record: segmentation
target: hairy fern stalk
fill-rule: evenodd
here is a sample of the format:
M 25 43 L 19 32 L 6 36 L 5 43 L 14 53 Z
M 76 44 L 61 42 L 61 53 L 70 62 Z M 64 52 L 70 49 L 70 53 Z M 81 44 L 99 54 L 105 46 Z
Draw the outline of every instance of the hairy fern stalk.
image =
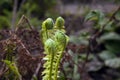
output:
M 44 45 L 44 54 L 45 54 L 47 55 L 43 58 L 45 61 L 45 62 L 43 66 L 44 67 L 44 71 L 42 73 L 43 77 L 42 80 L 57 80 L 59 76 L 58 74 L 59 72 L 59 68 L 60 62 L 62 58 L 63 53 L 67 44 L 69 39 L 67 35 L 65 34 L 64 23 L 65 23 L 63 18 L 62 17 L 58 17 L 56 20 L 55 24 L 51 18 L 46 19 L 44 22 L 43 21 L 41 33 L 42 41 Z

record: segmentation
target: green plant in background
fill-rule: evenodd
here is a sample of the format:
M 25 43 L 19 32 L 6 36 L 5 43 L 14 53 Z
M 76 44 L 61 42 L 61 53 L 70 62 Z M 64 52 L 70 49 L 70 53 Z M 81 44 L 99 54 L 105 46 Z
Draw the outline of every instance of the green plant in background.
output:
M 5 50 L 6 52 L 6 56 L 4 60 L 2 61 L 5 63 L 7 70 L 4 75 L 4 78 L 1 80 L 8 80 L 6 79 L 13 80 L 22 80 L 21 74 L 19 72 L 18 68 L 16 64 L 14 51 L 16 47 L 16 45 L 12 43 L 8 40 L 7 43 L 8 41 L 8 46 L 7 44 Z
M 18 70 L 18 68 L 15 63 L 16 62 L 14 62 L 7 60 L 3 60 L 4 64 L 5 63 L 9 70 L 6 72 L 6 79 L 5 80 L 7 79 L 12 80 L 22 80 L 22 78 Z
M 3 29 L 10 28 L 10 25 L 12 12 L 11 9 L 12 11 L 12 0 L 1 0 L 0 3 L 0 11 L 1 9 L 0 14 L 0 29 Z M 10 13 L 10 11 L 11 11 L 11 12 Z
M 5 29 L 10 27 L 10 24 L 8 19 L 4 16 L 0 16 L 0 29 Z
M 30 17 L 31 18 L 33 19 L 30 19 L 31 25 L 32 23 L 35 27 L 39 28 L 39 25 L 41 25 L 42 21 L 41 19 L 47 16 L 45 15 L 48 13 L 50 13 L 49 9 L 53 9 L 53 8 L 56 4 L 56 0 L 49 0 L 51 1 L 47 0 L 38 0 L 34 1 L 32 0 L 28 0 L 30 1 L 25 1 L 24 3 L 20 8 L 18 14 L 18 15 L 20 18 L 22 14 L 23 16 L 23 14 Z M 55 15 L 50 15 L 53 16 Z
M 120 20 L 120 8 L 117 8 L 119 9 L 115 12 L 113 14 L 110 18 L 106 17 L 106 15 L 100 11 L 94 10 L 96 11 L 92 11 L 89 13 L 88 14 L 86 17 L 86 20 L 94 20 L 95 22 L 94 26 L 96 29 L 96 26 L 98 31 L 102 31 L 102 35 L 101 33 L 100 37 L 97 37 L 97 42 L 100 44 L 104 44 L 105 48 L 99 55 L 101 59 L 103 59 L 105 63 L 105 65 L 113 68 L 119 68 L 120 66 L 120 61 L 119 63 L 120 58 L 117 58 L 116 54 L 117 56 L 120 52 L 120 48 L 119 50 L 120 46 L 120 35 L 118 30 L 120 29 L 120 25 L 119 22 L 116 22 Z
M 41 79 L 46 80 L 57 80 L 59 71 L 58 70 L 60 63 L 60 62 L 62 58 L 63 53 L 68 42 L 68 38 L 69 39 L 67 35 L 65 34 L 64 23 L 64 19 L 62 17 L 58 17 L 56 20 L 55 25 L 52 19 L 50 18 L 49 18 L 43 22 L 42 27 L 41 33 L 42 41 L 44 45 L 45 52 L 43 52 L 47 55 L 44 58 L 45 62 L 43 67 L 46 69 L 42 72 L 43 78 Z
M 46 14 L 51 14 L 52 17 L 54 17 L 50 11 L 51 8 L 51 11 L 56 4 L 56 0 L 35 0 L 37 1 L 29 0 L 30 1 L 26 0 L 20 0 L 20 1 L 18 0 L 17 6 L 14 6 L 18 8 L 17 9 L 16 16 L 17 18 L 15 23 L 15 25 L 18 20 L 23 14 L 30 17 L 31 18 L 30 21 L 34 26 L 38 28 L 39 26 L 39 24 L 40 26 L 42 22 L 43 21 L 39 20 L 43 18 L 46 17 Z M 1 0 L 0 3 L 0 11 L 1 9 L 0 14 L 0 29 L 3 29 L 10 28 L 11 24 L 13 9 L 14 5 L 13 7 L 14 3 L 15 5 L 14 0 Z
M 101 26 L 105 25 L 103 24 L 106 23 L 107 20 L 106 20 L 105 16 L 101 11 L 97 10 L 92 10 L 94 11 L 90 11 L 85 18 L 85 20 L 90 20 L 95 21 L 94 27 L 98 29 L 101 29 Z

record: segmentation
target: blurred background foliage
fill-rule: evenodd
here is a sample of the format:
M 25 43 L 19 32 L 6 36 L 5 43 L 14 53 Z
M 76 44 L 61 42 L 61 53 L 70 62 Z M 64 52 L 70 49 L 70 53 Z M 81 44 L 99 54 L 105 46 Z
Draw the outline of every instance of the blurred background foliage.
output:
M 1 0 L 0 3 L 0 22 L 1 20 L 0 25 L 1 30 L 3 28 L 10 28 L 12 25 L 11 24 L 13 17 L 14 16 L 15 16 L 15 20 L 16 20 L 14 24 L 15 25 L 19 18 L 23 15 L 25 15 L 29 17 L 30 18 L 30 22 L 36 27 L 40 26 L 41 22 L 41 20 L 47 17 L 51 17 L 55 19 L 57 17 L 62 13 L 60 13 L 61 11 L 61 9 L 59 8 L 63 7 L 64 9 L 64 5 L 69 4 L 73 4 L 77 5 L 76 4 L 80 5 L 91 4 L 93 3 L 96 4 L 109 2 L 110 3 L 115 3 L 119 4 L 120 1 L 118 0 L 109 0 L 103 1 L 105 0 L 100 1 L 96 0 L 34 0 L 36 1 L 30 0 L 16 0 L 16 4 L 18 5 L 14 6 L 15 2 L 15 0 Z M 84 11 L 83 15 L 84 15 L 90 11 L 89 6 L 88 7 L 84 7 Z M 16 7 L 16 10 L 15 15 L 13 15 L 14 11 L 14 7 Z M 65 11 L 66 11 L 68 10 L 63 10 L 62 12 L 63 12 L 62 14 L 66 14 Z M 71 7 L 69 7 L 72 9 L 75 9 Z M 69 14 L 71 13 L 69 12 L 66 13 Z M 77 14 L 76 16 L 78 16 Z
M 66 23 L 65 24 L 65 28 L 67 29 L 67 33 L 70 37 L 70 42 L 67 48 L 67 51 L 64 58 L 63 57 L 62 69 L 60 75 L 60 80 L 66 80 L 66 78 L 69 80 L 80 80 L 81 77 L 81 80 L 120 80 L 120 11 L 115 15 L 115 19 L 109 22 L 104 29 L 103 33 L 98 37 L 96 42 L 93 43 L 93 46 L 97 44 L 97 48 L 94 49 L 96 50 L 91 51 L 87 62 L 86 65 L 84 73 L 81 73 L 81 67 L 86 59 L 86 54 L 89 43 L 88 39 L 89 39 L 91 35 L 94 35 L 97 31 L 101 30 L 101 26 L 103 26 L 109 19 L 118 7 L 120 4 L 120 0 L 16 0 L 17 2 L 17 6 L 13 6 L 15 5 L 15 0 L 0 0 L 0 29 L 8 29 L 13 28 L 12 25 L 12 20 L 15 19 L 14 23 L 14 27 L 17 23 L 21 16 L 24 15 L 28 17 L 30 21 L 30 22 L 35 28 L 40 29 L 42 21 L 46 19 L 47 17 L 51 17 L 54 19 L 59 16 L 61 16 L 65 19 Z M 15 15 L 13 15 L 14 11 L 14 7 L 16 7 Z M 63 60 L 65 59 L 69 59 L 67 61 Z M 15 16 L 15 18 L 12 17 Z
M 42 20 L 44 18 L 49 16 L 50 15 L 54 17 L 51 12 L 51 8 L 53 9 L 56 4 L 56 0 L 34 0 L 36 1 L 30 0 L 17 0 L 17 4 L 18 5 L 14 6 L 15 2 L 14 0 L 1 0 L 0 3 L 0 11 L 1 9 L 0 14 L 0 27 L 1 29 L 10 28 L 13 14 L 13 7 L 14 7 L 18 8 L 16 10 L 16 12 L 14 16 L 17 16 L 17 20 L 23 15 L 25 15 L 29 17 L 30 18 L 30 22 L 35 26 L 38 27 L 36 26 L 40 26 L 41 22 L 40 20 Z M 15 25 L 16 23 L 18 21 L 15 21 Z

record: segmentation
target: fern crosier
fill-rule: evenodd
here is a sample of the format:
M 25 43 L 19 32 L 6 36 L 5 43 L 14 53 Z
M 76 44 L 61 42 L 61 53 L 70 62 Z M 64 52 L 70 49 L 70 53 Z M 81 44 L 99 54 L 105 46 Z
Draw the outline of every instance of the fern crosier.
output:
M 63 51 L 64 51 L 68 41 L 67 40 L 67 36 L 61 31 L 57 31 L 55 34 L 55 39 L 57 47 L 56 46 L 57 50 L 56 53 L 57 51 L 57 53 L 54 59 L 56 61 L 55 70 L 55 77 L 54 75 L 55 80 L 57 79 L 58 70 L 62 56 L 63 56 Z
M 53 39 L 48 39 L 45 43 L 45 49 L 44 47 L 45 51 L 46 55 L 47 54 L 45 58 L 47 59 L 46 63 L 44 64 L 44 68 L 46 68 L 43 72 L 42 74 L 46 76 L 43 77 L 43 80 L 53 80 L 52 77 L 53 71 L 52 73 L 53 65 L 54 55 L 56 51 L 55 46 L 55 41 L 51 40 Z
M 44 44 L 47 39 L 48 39 L 50 35 L 47 34 L 49 34 L 49 30 L 50 32 L 53 28 L 54 24 L 52 19 L 50 18 L 49 18 L 45 20 L 42 24 L 41 36 L 43 44 Z
M 51 18 L 49 18 L 43 22 L 42 27 L 41 33 L 42 41 L 44 45 L 44 48 L 45 52 L 43 52 L 47 55 L 43 58 L 45 61 L 44 65 L 43 67 L 45 68 L 43 72 L 42 71 L 43 78 L 41 79 L 46 80 L 57 80 L 57 79 L 59 75 L 58 76 L 60 62 L 62 58 L 63 53 L 68 42 L 68 38 L 66 34 L 65 35 L 64 24 L 64 19 L 62 17 L 58 17 L 56 20 L 55 25 L 53 22 Z

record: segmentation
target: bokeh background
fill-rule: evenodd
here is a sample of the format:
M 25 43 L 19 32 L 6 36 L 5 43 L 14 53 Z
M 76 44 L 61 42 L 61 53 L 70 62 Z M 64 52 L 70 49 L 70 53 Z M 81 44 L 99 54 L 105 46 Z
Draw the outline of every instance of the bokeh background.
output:
M 17 24 L 18 24 L 19 19 L 24 15 L 28 18 L 31 24 L 36 30 L 40 30 L 41 29 L 41 25 L 44 20 L 49 17 L 53 18 L 54 21 L 58 16 L 62 16 L 65 20 L 65 26 L 67 34 L 70 36 L 70 41 L 67 47 L 66 52 L 63 58 L 61 68 L 61 72 L 60 76 L 61 76 L 60 80 L 120 80 L 120 12 L 119 10 L 117 17 L 116 15 L 117 20 L 113 21 L 114 22 L 109 23 L 103 32 L 97 39 L 97 44 L 94 40 L 93 41 L 92 46 L 97 45 L 97 48 L 93 47 L 95 50 L 88 52 L 90 53 L 85 67 L 83 71 L 82 64 L 83 66 L 86 59 L 87 48 L 89 44 L 88 38 L 92 35 L 94 35 L 99 29 L 100 28 L 96 28 L 95 21 L 85 21 L 86 16 L 91 10 L 95 10 L 100 11 L 100 14 L 104 14 L 105 18 L 109 18 L 117 9 L 120 5 L 120 0 L 0 0 L 0 31 L 5 30 L 15 29 Z M 29 80 L 27 78 L 23 80 Z

